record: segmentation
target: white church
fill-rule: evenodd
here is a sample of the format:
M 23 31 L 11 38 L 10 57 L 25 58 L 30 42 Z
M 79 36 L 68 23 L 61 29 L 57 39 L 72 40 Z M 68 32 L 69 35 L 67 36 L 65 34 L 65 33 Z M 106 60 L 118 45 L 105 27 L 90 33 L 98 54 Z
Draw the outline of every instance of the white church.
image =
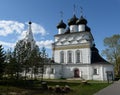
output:
M 57 26 L 58 32 L 54 37 L 54 42 L 52 45 L 52 59 L 51 63 L 48 63 L 44 64 L 44 73 L 43 77 L 47 79 L 47 78 L 52 79 L 58 79 L 62 78 L 69 79 L 76 79 L 95 80 L 106 80 L 109 78 L 113 78 L 114 76 L 114 69 L 113 65 L 108 62 L 101 57 L 98 50 L 95 46 L 94 39 L 92 35 L 91 30 L 87 25 L 87 20 L 82 16 L 78 19 L 75 14 L 73 16 L 68 22 L 68 26 L 67 30 L 66 27 L 67 25 L 61 20 Z M 35 47 L 35 43 L 32 32 L 31 25 L 33 23 L 29 22 L 28 32 L 25 39 L 24 37 L 24 42 L 28 41 L 30 42 L 32 46 L 30 47 Z
M 68 29 L 66 29 L 66 24 L 65 24 L 62 19 L 57 26 L 58 32 L 59 33 L 54 36 L 54 42 L 52 45 L 53 59 L 53 63 L 49 66 L 46 65 L 46 73 L 44 74 L 44 78 L 48 78 L 59 79 L 57 78 L 73 79 L 77 78 L 77 79 L 94 80 L 103 80 L 103 81 L 108 79 L 108 77 L 111 78 L 115 77 L 114 76 L 114 69 L 113 65 L 108 62 L 101 57 L 98 50 L 95 46 L 94 39 L 92 35 L 91 30 L 87 25 L 87 20 L 82 16 L 78 19 L 75 14 L 68 22 Z M 51 73 L 50 71 L 51 69 Z

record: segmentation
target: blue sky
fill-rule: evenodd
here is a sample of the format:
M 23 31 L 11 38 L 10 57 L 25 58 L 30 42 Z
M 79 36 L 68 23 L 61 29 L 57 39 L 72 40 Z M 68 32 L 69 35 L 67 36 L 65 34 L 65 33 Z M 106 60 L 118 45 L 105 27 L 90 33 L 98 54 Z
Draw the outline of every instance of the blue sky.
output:
M 86 19 L 87 19 L 88 23 L 88 25 L 91 29 L 91 31 L 95 40 L 96 46 L 99 50 L 101 52 L 105 48 L 103 44 L 103 41 L 105 37 L 109 37 L 115 34 L 119 34 L 120 29 L 120 0 L 0 0 L 0 45 L 1 43 L 6 51 L 9 48 L 13 48 L 16 42 L 21 39 L 24 38 L 25 33 L 27 29 L 27 25 L 28 21 L 32 21 L 33 22 L 32 26 L 35 39 L 36 40 L 39 47 L 45 46 L 50 57 L 51 55 L 51 44 L 54 40 L 54 35 L 58 33 L 56 26 L 59 22 L 61 19 L 60 15 L 60 11 L 63 11 L 63 19 L 66 24 L 67 24 L 68 19 L 70 19 L 73 15 L 74 10 L 73 6 L 74 4 L 76 5 L 76 9 L 75 13 L 78 18 L 80 17 L 80 6 L 82 6 L 83 10 L 83 14 Z

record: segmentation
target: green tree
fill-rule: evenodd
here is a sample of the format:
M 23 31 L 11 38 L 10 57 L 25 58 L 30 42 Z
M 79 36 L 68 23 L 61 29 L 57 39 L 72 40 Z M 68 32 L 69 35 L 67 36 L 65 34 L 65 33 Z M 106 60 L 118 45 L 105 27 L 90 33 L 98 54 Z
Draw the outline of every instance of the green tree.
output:
M 17 79 L 21 78 L 20 77 L 20 73 L 24 71 L 24 67 L 25 69 L 26 70 L 25 66 L 28 64 L 25 64 L 27 60 L 27 56 L 28 58 L 27 54 L 29 49 L 27 49 L 23 40 L 20 40 L 16 45 L 14 51 L 14 55 L 16 59 L 18 70 L 17 68 L 17 72 L 16 76 L 17 74 Z M 25 70 L 25 74 L 26 76 L 26 72 Z
M 3 50 L 2 45 L 0 45 L 0 78 L 4 77 L 3 76 L 4 70 L 4 65 L 5 67 L 4 63 L 5 59 L 5 54 Z
M 41 51 L 40 53 L 39 48 L 37 45 L 31 52 L 31 55 L 29 59 L 29 62 L 31 70 L 31 78 L 33 78 L 33 76 L 36 80 L 37 76 L 38 74 L 39 76 L 39 70 L 41 62 L 41 58 L 42 59 L 40 55 L 41 55 Z
M 45 70 L 45 66 L 43 66 L 47 63 L 47 59 L 48 55 L 47 55 L 45 47 L 43 47 L 41 51 L 41 58 L 42 58 L 40 67 L 41 71 L 41 81 L 43 81 L 43 77 Z
M 115 75 L 120 75 L 120 63 L 118 59 L 120 58 L 120 35 L 119 34 L 115 34 L 117 35 L 114 35 L 110 37 L 106 37 L 104 40 L 104 46 L 106 46 L 106 49 L 102 51 L 102 54 L 105 55 L 108 61 L 114 64 L 115 68 Z
M 23 76 L 24 74 L 26 80 L 28 72 L 30 76 L 29 77 L 31 76 L 32 79 L 36 77 L 39 72 L 39 70 L 38 70 L 40 65 L 38 65 L 42 62 L 40 61 L 41 59 L 40 53 L 41 54 L 38 46 L 34 44 L 33 48 L 31 42 L 25 42 L 24 40 L 20 40 L 16 45 L 15 47 L 15 51 L 14 49 L 15 53 L 16 59 L 18 63 L 22 65 L 23 72 L 22 70 L 23 73 L 24 71 Z
M 18 64 L 14 55 L 14 54 L 15 53 L 10 50 L 9 49 L 6 53 L 6 62 L 5 71 L 5 75 L 9 77 L 11 79 L 18 79 L 18 72 L 20 72 L 21 68 L 20 69 L 20 64 Z

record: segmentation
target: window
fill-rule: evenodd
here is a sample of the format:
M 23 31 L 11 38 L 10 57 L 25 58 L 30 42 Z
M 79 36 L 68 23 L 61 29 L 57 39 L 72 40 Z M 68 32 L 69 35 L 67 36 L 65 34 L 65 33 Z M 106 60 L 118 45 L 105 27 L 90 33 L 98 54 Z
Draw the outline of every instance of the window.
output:
M 72 63 L 72 52 L 70 51 L 68 51 L 68 62 L 71 63 Z
M 78 49 L 76 52 L 76 63 L 80 63 L 80 51 Z
M 99 69 L 95 68 L 93 70 L 93 75 L 98 75 L 98 70 Z
M 51 68 L 50 73 L 50 74 L 54 74 L 54 68 Z
M 64 52 L 62 50 L 60 53 L 60 63 L 64 63 Z

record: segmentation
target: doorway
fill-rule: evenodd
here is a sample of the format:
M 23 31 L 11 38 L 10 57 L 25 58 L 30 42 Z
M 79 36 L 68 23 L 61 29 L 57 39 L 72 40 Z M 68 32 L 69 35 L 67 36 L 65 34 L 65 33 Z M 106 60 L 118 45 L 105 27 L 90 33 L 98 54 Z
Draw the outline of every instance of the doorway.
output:
M 75 78 L 79 78 L 80 77 L 79 74 L 79 69 L 77 68 L 75 69 L 74 70 L 74 76 Z

